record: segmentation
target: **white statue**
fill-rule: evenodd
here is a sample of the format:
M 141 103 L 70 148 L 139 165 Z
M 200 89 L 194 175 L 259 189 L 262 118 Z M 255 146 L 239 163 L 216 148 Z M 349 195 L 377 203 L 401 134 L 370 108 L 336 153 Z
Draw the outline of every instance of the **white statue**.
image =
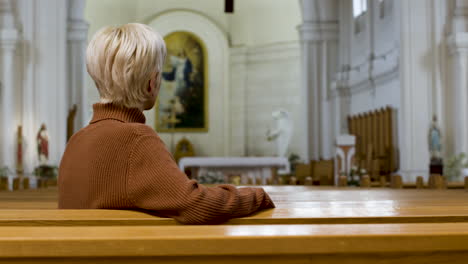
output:
M 286 153 L 291 140 L 293 129 L 293 125 L 289 113 L 283 110 L 279 110 L 272 113 L 272 117 L 276 122 L 276 129 L 267 131 L 267 137 L 268 141 L 276 140 L 277 146 L 277 156 L 282 157 L 286 157 Z

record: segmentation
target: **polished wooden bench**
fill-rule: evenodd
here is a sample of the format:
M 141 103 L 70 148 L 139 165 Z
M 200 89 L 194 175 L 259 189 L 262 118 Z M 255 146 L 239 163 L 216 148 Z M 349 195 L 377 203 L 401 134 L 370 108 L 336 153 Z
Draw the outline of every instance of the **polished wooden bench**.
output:
M 441 223 L 437 224 L 385 224 L 363 225 L 277 225 L 253 226 L 249 225 L 237 226 L 174 226 L 86 227 L 0 227 L 0 263 L 228 263 L 314 263 L 318 264 L 349 263 L 449 263 L 454 264 L 465 263 L 468 258 L 468 223 Z
M 247 224 L 253 225 L 262 224 L 336 224 L 359 223 L 417 223 L 446 222 L 468 222 L 468 193 L 463 190 L 404 190 L 380 189 L 365 190 L 354 188 L 339 189 L 333 188 L 322 188 L 303 186 L 264 186 L 277 205 L 276 209 L 263 211 L 248 217 L 232 220 L 227 223 L 232 225 Z M 90 225 L 176 225 L 175 220 L 157 217 L 141 212 L 114 210 L 57 210 L 57 194 L 55 189 L 15 192 L 0 193 L 0 225 L 20 225 L 24 226 L 31 225 L 85 226 Z
M 356 207 L 347 209 L 331 208 L 279 208 L 266 210 L 244 218 L 233 219 L 225 223 L 231 225 L 263 225 L 286 224 L 354 224 L 387 223 L 445 223 L 468 222 L 468 206 L 452 208 L 437 207 L 415 208 L 360 208 Z M 0 210 L 0 226 L 110 226 L 177 225 L 178 223 L 173 219 L 154 216 L 143 212 L 120 210 L 33 210 Z

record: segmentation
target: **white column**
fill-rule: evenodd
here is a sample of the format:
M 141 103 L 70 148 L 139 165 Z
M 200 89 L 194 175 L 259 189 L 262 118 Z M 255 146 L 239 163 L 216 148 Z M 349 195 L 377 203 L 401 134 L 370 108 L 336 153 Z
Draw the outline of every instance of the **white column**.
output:
M 15 150 L 15 129 L 17 125 L 15 119 L 15 89 L 14 85 L 15 75 L 14 71 L 15 67 L 15 51 L 19 37 L 18 32 L 15 27 L 11 3 L 9 0 L 2 0 L 0 3 L 0 45 L 1 57 L 0 64 L 1 70 L 0 74 L 1 78 L 0 80 L 1 112 L 1 149 L 2 161 L 0 167 L 7 166 L 13 171 L 15 167 L 16 148 Z
M 449 37 L 450 53 L 452 57 L 452 70 L 453 74 L 452 78 L 453 92 L 453 110 L 454 138 L 454 150 L 455 154 L 463 152 L 468 152 L 468 76 L 467 78 L 468 70 L 468 32 L 460 32 Z
M 431 97 L 434 71 L 438 69 L 429 64 L 422 66 L 421 63 L 427 56 L 433 52 L 431 15 L 431 2 L 423 0 L 411 1 L 403 0 L 395 3 L 399 3 L 400 25 L 400 87 L 401 104 L 398 114 L 399 122 L 400 170 L 405 182 L 410 181 L 415 181 L 417 176 L 428 176 L 430 158 L 428 146 L 428 129 L 430 125 L 433 107 Z
M 78 110 L 75 121 L 75 131 L 84 126 L 85 126 L 88 119 L 89 108 L 87 100 L 87 94 L 85 86 L 85 80 L 86 70 L 85 57 L 87 42 L 87 38 L 89 25 L 84 19 L 84 14 L 85 0 L 69 0 L 68 13 L 67 41 L 68 43 L 67 51 L 68 79 L 68 107 L 71 108 L 75 103 L 78 107 Z
M 302 140 L 305 148 L 302 155 L 304 160 L 317 160 L 321 158 L 330 158 L 332 154 L 331 149 L 334 140 L 329 135 L 333 133 L 333 123 L 328 120 L 329 116 L 331 96 L 328 94 L 331 89 L 332 78 L 337 65 L 336 56 L 338 52 L 337 44 L 338 34 L 338 1 L 322 0 L 300 0 L 303 17 L 303 22 L 298 28 L 300 34 L 302 49 L 302 105 L 303 120 L 307 120 L 307 125 L 303 128 L 304 139 Z
M 1 93 L 1 100 L 2 108 L 1 106 L 2 126 L 2 151 L 3 165 L 9 167 L 12 171 L 15 167 L 15 159 L 16 155 L 15 144 L 15 130 L 16 124 L 14 118 L 15 114 L 14 112 L 15 108 L 14 103 L 14 77 L 12 64 L 14 66 L 14 54 L 16 46 L 16 41 L 13 40 L 5 41 L 3 31 L 0 35 L 1 40 L 0 44 L 1 54 L 1 60 L 2 70 L 1 74 L 2 78 Z
M 450 154 L 458 154 L 462 152 L 468 152 L 468 76 L 467 78 L 468 70 L 468 0 L 454 0 L 452 8 L 452 33 L 448 38 L 447 43 L 449 47 L 450 55 L 451 70 L 452 74 L 449 78 L 451 78 L 452 92 L 450 100 L 452 104 L 450 109 L 448 109 L 451 114 L 452 119 L 453 153 L 447 153 Z

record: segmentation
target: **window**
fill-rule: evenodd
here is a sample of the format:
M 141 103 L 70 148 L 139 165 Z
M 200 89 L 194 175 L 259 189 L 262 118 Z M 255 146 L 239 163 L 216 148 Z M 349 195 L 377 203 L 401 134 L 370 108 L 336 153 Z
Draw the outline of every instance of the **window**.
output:
M 379 15 L 382 20 L 385 16 L 385 0 L 378 0 L 379 14 Z
M 353 12 L 354 18 L 357 18 L 367 11 L 367 0 L 353 0 Z
M 363 31 L 364 31 L 365 21 L 365 16 L 364 16 L 367 11 L 367 0 L 353 0 L 353 8 L 354 24 L 354 28 L 355 34 L 357 34 Z

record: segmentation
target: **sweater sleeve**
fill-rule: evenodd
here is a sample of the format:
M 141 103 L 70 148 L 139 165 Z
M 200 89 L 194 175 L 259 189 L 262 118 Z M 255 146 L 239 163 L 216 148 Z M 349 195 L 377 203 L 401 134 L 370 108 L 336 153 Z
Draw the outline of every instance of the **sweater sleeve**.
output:
M 159 215 L 170 217 L 183 224 L 206 224 L 221 223 L 233 218 L 245 216 L 262 209 L 275 208 L 274 204 L 266 192 L 260 188 L 237 188 L 231 185 L 222 185 L 215 187 L 206 187 L 189 178 L 180 170 L 160 138 L 156 134 L 142 136 L 137 139 L 130 157 L 127 181 L 127 194 L 130 201 L 133 205 L 141 209 L 154 211 Z

